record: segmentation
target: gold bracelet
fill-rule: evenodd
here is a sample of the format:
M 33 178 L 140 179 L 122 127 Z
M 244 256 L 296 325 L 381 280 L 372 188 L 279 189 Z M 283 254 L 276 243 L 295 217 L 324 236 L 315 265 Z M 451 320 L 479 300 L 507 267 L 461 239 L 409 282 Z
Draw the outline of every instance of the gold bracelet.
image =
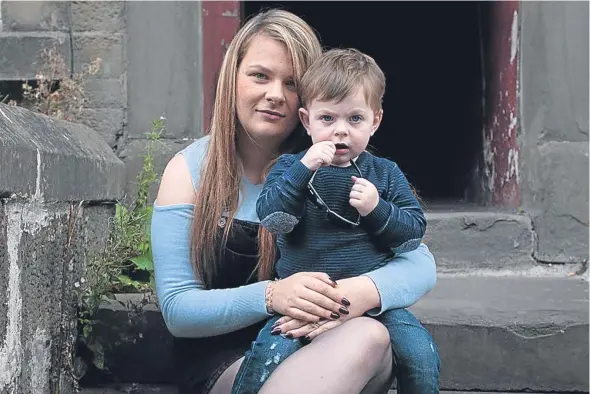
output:
M 265 302 L 267 313 L 268 313 L 274 316 L 275 312 L 273 308 L 272 298 L 274 287 L 274 283 L 277 282 L 271 280 L 267 285 L 265 291 Z

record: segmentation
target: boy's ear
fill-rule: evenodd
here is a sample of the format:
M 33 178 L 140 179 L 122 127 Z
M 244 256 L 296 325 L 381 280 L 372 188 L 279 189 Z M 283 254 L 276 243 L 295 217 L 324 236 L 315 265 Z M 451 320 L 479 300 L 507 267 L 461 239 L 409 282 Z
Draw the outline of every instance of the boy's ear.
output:
M 308 135 L 310 135 L 309 115 L 308 111 L 304 108 L 300 108 L 298 112 L 301 122 L 306 130 Z
M 380 111 L 375 112 L 375 114 L 372 127 L 371 135 L 372 137 L 377 130 L 380 125 L 383 115 L 383 109 L 378 110 Z

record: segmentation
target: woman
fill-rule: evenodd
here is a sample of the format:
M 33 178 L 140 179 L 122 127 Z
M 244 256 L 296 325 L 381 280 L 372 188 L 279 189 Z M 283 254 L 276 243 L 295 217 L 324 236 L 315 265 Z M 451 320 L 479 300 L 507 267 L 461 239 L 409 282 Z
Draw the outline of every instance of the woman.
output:
M 430 336 L 413 316 L 403 308 L 411 305 L 431 289 L 436 279 L 434 259 L 424 244 L 416 251 L 398 256 L 387 265 L 366 275 L 334 282 L 323 273 L 300 273 L 279 281 L 270 281 L 275 255 L 274 239 L 259 224 L 254 205 L 262 187 L 265 171 L 277 155 L 297 149 L 303 140 L 297 114 L 299 103 L 296 87 L 301 76 L 321 51 L 319 41 L 311 28 L 302 20 L 289 12 L 273 10 L 254 16 L 239 30 L 228 48 L 220 72 L 209 133 L 176 155 L 165 168 L 155 205 L 152 223 L 152 242 L 158 297 L 165 322 L 175 338 L 175 360 L 180 393 L 229 394 L 244 354 L 267 318 L 275 312 L 293 318 L 282 326 L 284 330 L 297 328 L 298 337 L 308 335 L 314 340 L 282 363 L 266 382 L 260 393 L 385 393 L 396 375 L 401 392 L 438 392 L 438 354 Z M 361 316 L 366 313 L 377 315 L 392 308 L 399 328 L 392 336 L 380 322 Z M 322 318 L 329 322 L 318 327 L 310 322 L 317 322 Z M 345 305 L 349 315 L 339 313 Z

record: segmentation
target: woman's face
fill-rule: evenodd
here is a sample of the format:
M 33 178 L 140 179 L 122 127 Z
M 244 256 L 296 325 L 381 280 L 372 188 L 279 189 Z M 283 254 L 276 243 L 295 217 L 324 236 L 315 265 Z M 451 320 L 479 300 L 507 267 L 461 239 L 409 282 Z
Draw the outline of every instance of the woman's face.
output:
M 260 144 L 274 150 L 285 140 L 298 124 L 298 112 L 299 102 L 294 80 L 292 63 L 286 46 L 280 42 L 263 35 L 259 35 L 253 38 L 238 69 L 236 106 L 238 119 L 241 129 L 245 131 Z

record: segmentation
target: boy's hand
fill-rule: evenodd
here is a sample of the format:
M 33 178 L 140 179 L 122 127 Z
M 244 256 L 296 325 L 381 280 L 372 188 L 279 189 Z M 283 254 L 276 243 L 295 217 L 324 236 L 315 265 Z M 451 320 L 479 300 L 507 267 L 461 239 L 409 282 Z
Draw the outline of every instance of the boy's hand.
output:
M 349 201 L 350 205 L 357 209 L 357 210 L 362 217 L 366 216 L 376 208 L 379 202 L 379 193 L 374 185 L 366 179 L 353 176 L 352 179 L 355 183 L 352 188 Z
M 321 141 L 311 146 L 301 160 L 302 163 L 310 170 L 314 171 L 323 166 L 329 166 L 333 159 L 336 151 L 335 144 L 330 141 Z

